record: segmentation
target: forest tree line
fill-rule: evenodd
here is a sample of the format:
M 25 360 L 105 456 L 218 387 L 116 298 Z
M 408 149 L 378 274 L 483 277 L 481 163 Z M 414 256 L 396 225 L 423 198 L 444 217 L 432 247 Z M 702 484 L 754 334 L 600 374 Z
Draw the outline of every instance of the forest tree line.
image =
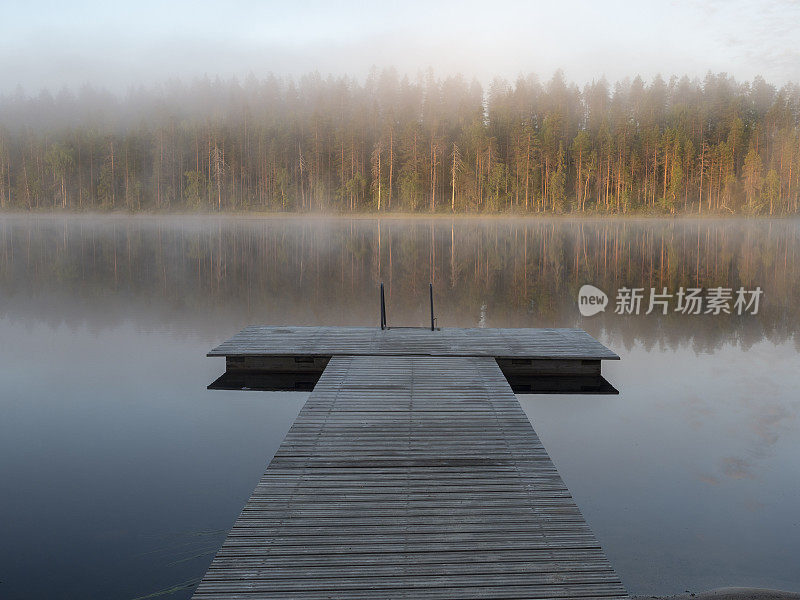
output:
M 175 81 L 150 89 L 132 89 L 123 97 L 86 86 L 76 93 L 65 88 L 54 96 L 45 90 L 32 98 L 21 91 L 0 97 L 0 209 L 54 209 L 335 211 L 482 212 L 558 213 L 601 212 L 796 214 L 800 203 L 800 87 L 790 84 L 778 89 L 759 78 L 741 84 L 725 74 L 709 74 L 701 80 L 657 77 L 647 84 L 639 77 L 610 85 L 603 79 L 581 87 L 567 82 L 559 71 L 544 84 L 534 76 L 521 77 L 513 84 L 497 79 L 486 89 L 459 76 L 436 78 L 430 71 L 412 80 L 390 69 L 373 71 L 365 80 L 309 74 L 296 81 L 272 76 L 262 80 L 198 80 L 188 85 Z

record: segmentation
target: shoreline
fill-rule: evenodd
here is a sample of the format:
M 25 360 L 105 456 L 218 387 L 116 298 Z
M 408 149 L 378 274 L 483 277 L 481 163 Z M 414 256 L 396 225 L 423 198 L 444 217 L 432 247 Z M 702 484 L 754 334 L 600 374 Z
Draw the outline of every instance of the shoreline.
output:
M 360 212 L 352 213 L 333 211 L 313 211 L 299 212 L 235 210 L 219 212 L 213 211 L 167 211 L 147 210 L 135 211 L 113 210 L 104 211 L 92 210 L 12 210 L 0 209 L 0 217 L 40 217 L 147 218 L 170 217 L 253 219 L 358 220 L 388 221 L 393 220 L 453 220 L 476 221 L 480 220 L 571 221 L 596 221 L 600 222 L 613 221 L 732 221 L 779 222 L 800 220 L 800 214 L 784 215 L 752 215 L 723 213 L 715 214 L 683 214 L 620 213 L 614 214 L 592 213 L 464 213 Z

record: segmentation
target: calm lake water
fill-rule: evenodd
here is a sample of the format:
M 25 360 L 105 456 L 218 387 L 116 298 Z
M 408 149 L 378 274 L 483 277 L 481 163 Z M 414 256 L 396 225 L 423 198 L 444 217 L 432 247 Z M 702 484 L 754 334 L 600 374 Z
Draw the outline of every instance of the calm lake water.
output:
M 0 216 L 0 598 L 188 598 L 306 398 L 303 393 L 209 391 L 205 387 L 224 370 L 223 360 L 205 358 L 206 351 L 248 324 L 378 325 L 378 282 L 385 281 L 390 325 L 425 325 L 428 285 L 433 280 L 440 326 L 506 327 L 579 326 L 616 351 L 623 360 L 605 366 L 606 377 L 621 391 L 618 396 L 526 395 L 520 400 L 586 518 L 631 594 L 663 594 L 725 586 L 761 586 L 800 591 L 800 225 L 799 221 L 669 220 L 383 219 L 5 216 Z M 668 313 L 614 315 L 617 289 L 639 287 L 656 291 L 715 287 L 763 289 L 758 314 L 682 315 L 670 303 Z M 590 318 L 579 316 L 577 290 L 588 282 L 611 297 L 606 311 Z

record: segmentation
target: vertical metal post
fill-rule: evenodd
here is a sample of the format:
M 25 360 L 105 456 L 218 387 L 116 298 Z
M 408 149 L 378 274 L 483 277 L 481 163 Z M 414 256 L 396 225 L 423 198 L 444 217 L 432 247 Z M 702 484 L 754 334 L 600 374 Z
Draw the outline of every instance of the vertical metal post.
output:
M 431 327 L 431 331 L 435 331 L 435 319 L 434 315 L 433 296 L 433 290 L 432 283 L 429 284 L 430 298 L 430 307 Z
M 384 285 L 381 281 L 380 288 L 380 312 L 381 328 L 382 330 L 386 329 L 387 324 L 386 321 L 385 298 L 384 295 Z

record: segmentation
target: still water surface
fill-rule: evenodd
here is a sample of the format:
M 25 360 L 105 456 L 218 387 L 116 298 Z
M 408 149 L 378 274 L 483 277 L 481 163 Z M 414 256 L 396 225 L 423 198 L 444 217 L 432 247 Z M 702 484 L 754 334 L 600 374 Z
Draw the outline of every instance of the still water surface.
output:
M 188 598 L 304 401 L 304 393 L 206 391 L 205 386 L 220 374 L 224 364 L 203 354 L 247 324 L 366 325 L 378 324 L 377 283 L 386 282 L 389 324 L 423 325 L 427 317 L 427 282 L 434 281 L 440 325 L 504 327 L 580 326 L 616 351 L 623 360 L 605 365 L 606 377 L 622 392 L 617 396 L 520 395 L 525 410 L 610 559 L 631 593 L 659 594 L 737 585 L 800 589 L 800 225 L 797 221 L 433 219 L 383 219 L 0 216 L 0 598 Z M 757 315 L 614 315 L 614 295 L 622 286 L 664 289 L 719 286 L 765 290 Z M 586 319 L 577 312 L 577 290 L 589 282 L 611 296 L 607 312 Z

